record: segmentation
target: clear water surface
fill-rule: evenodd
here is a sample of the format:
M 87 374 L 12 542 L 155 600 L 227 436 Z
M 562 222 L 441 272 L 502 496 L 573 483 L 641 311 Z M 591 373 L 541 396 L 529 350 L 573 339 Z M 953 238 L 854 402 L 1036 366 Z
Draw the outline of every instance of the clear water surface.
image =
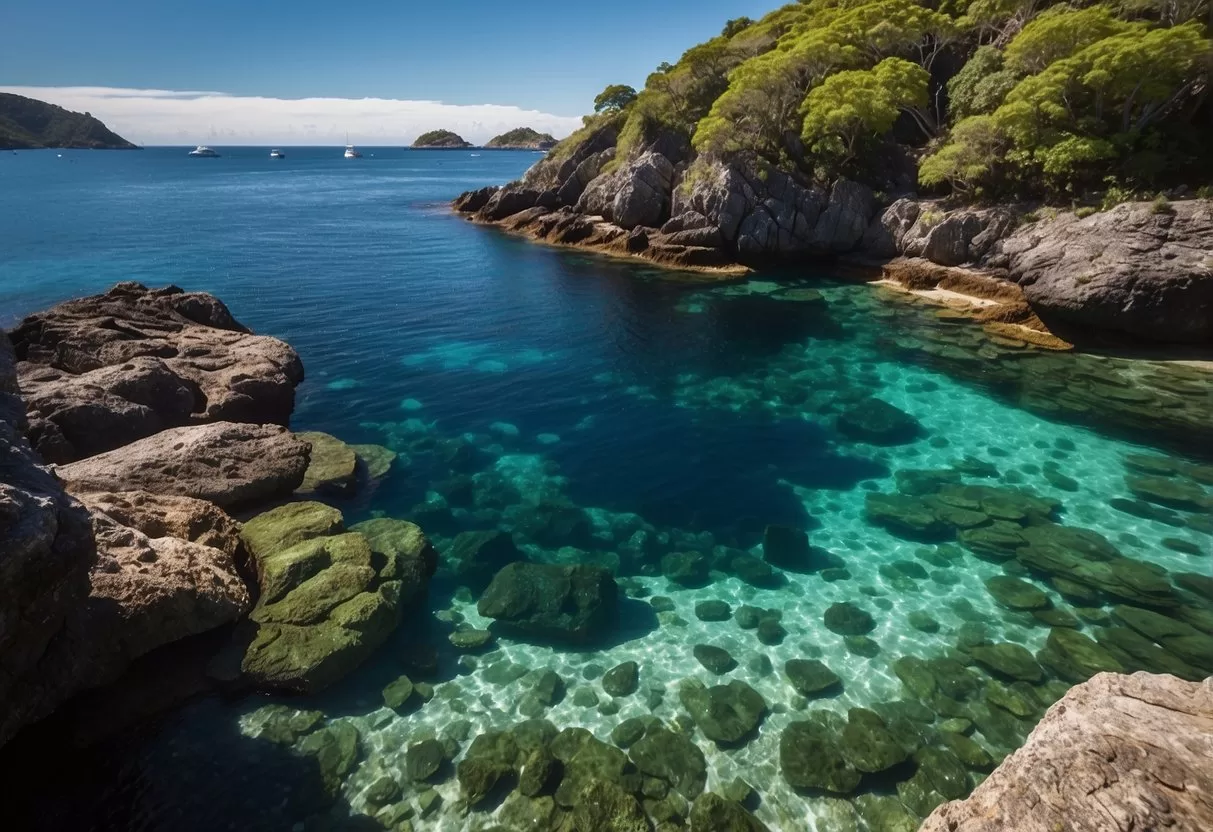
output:
M 1015 490 L 1057 502 L 1059 523 L 1097 531 L 1129 559 L 1159 566 L 1169 576 L 1209 574 L 1208 510 L 1145 502 L 1129 490 L 1133 455 L 1150 455 L 1208 507 L 1210 421 L 1207 376 L 1187 367 L 1050 353 L 990 339 L 977 328 L 811 265 L 725 287 L 568 250 L 541 247 L 466 222 L 447 211 L 447 200 L 463 190 L 517 178 L 538 154 L 364 148 L 365 158 L 347 162 L 338 149 L 292 148 L 277 162 L 262 148 L 224 148 L 220 159 L 187 159 L 184 147 L 134 152 L 39 151 L 0 155 L 0 327 L 63 299 L 101 291 L 121 279 L 214 292 L 248 327 L 289 340 L 306 364 L 293 427 L 330 432 L 349 442 L 385 444 L 401 455 L 388 478 L 342 507 L 349 523 L 377 515 L 419 519 L 442 550 L 461 529 L 531 529 L 557 505 L 582 510 L 591 530 L 516 536 L 535 560 L 605 562 L 635 600 L 671 599 L 631 621 L 598 649 L 571 651 L 504 640 L 490 653 L 460 660 L 445 641 L 454 621 L 484 625 L 471 598 L 440 572 L 427 603 L 373 661 L 325 696 L 285 702 L 358 726 L 361 744 L 332 801 L 323 798 L 315 761 L 258 736 L 266 697 L 210 697 L 80 757 L 21 801 L 16 812 L 36 828 L 179 830 L 331 828 L 335 816 L 353 815 L 341 828 L 389 829 L 374 783 L 396 780 L 415 829 L 522 828 L 508 806 L 466 812 L 453 776 L 431 787 L 404 781 L 403 759 L 410 742 L 454 732 L 461 752 L 476 733 L 515 724 L 537 670 L 556 670 L 568 692 L 541 712 L 558 727 L 584 726 L 606 742 L 621 720 L 642 714 L 685 723 L 677 690 L 682 680 L 745 680 L 763 695 L 770 710 L 756 734 L 734 749 L 691 734 L 707 758 L 708 788 L 719 790 L 738 776 L 756 788 L 750 805 L 773 830 L 894 829 L 930 808 L 895 777 L 868 783 L 854 801 L 795 791 L 780 776 L 779 737 L 786 725 L 817 708 L 835 712 L 915 700 L 893 668 L 899 657 L 958 658 L 978 685 L 963 721 L 948 723 L 999 758 L 1020 743 L 1044 707 L 1071 682 L 1052 671 L 1028 693 L 1029 713 L 1009 716 L 1004 685 L 957 648 L 1008 641 L 1038 651 L 1058 625 L 1096 637 L 1123 596 L 1074 601 L 1038 575 L 949 543 L 910 539 L 874 522 L 864 507 L 870 493 L 898 491 L 897 471 L 947 469 L 962 483 Z M 747 585 L 727 564 L 745 550 L 762 557 L 761 531 L 772 522 L 801 527 L 846 573 L 788 573 L 776 588 Z M 434 699 L 408 714 L 384 709 L 379 690 L 402 671 L 401 657 L 419 643 L 440 650 Z M 876 396 L 918 420 L 918 434 L 894 445 L 865 442 L 837 430 L 836 420 Z M 694 607 L 706 599 L 779 611 L 786 637 L 768 645 L 733 621 L 700 621 Z M 1044 590 L 1057 617 L 1010 611 L 995 602 L 984 582 L 1008 571 Z M 842 691 L 808 702 L 788 684 L 783 663 L 794 658 L 819 658 L 843 679 Z M 846 600 L 872 614 L 871 643 L 846 639 L 823 626 L 824 609 Z M 683 587 L 663 576 L 663 555 L 699 551 L 714 567 L 703 586 Z M 612 702 L 597 676 L 626 659 L 641 663 L 641 691 Z M 738 662 L 724 679 L 699 666 L 690 653 L 695 644 L 723 645 Z M 1184 588 L 1185 621 L 1207 624 L 1208 598 Z M 939 747 L 945 712 L 919 723 L 919 745 Z M 627 548 L 638 531 L 656 541 L 644 556 Z M 472 477 L 475 503 L 459 503 L 464 477 Z M 979 765 L 964 774 L 969 787 L 984 775 Z M 506 661 L 532 673 L 518 678 Z

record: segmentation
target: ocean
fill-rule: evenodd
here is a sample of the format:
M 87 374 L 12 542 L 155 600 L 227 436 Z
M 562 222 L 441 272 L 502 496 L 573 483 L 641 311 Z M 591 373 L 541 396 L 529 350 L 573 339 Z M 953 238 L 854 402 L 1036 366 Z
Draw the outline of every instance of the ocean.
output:
M 848 799 L 790 786 L 780 760 L 780 737 L 791 722 L 866 707 L 911 726 L 913 748 L 954 749 L 945 733 L 966 737 L 997 760 L 1019 745 L 1040 715 L 1078 677 L 1049 647 L 1057 629 L 1081 633 L 1122 665 L 1147 660 L 1108 650 L 1118 605 L 1137 602 L 1130 589 L 1077 592 L 994 547 L 880 518 L 872 494 L 959 495 L 954 506 L 1024 528 L 1044 520 L 983 508 L 982 500 L 1054 502 L 1052 522 L 1101 534 L 1122 559 L 1177 588 L 1166 614 L 1200 626 L 1210 605 L 1180 575 L 1209 575 L 1212 417 L 1207 375 L 1165 362 L 1047 351 L 992 335 L 906 296 L 859 283 L 827 263 L 782 268 L 733 285 L 521 240 L 453 216 L 447 202 L 462 191 L 519 177 L 539 153 L 362 148 L 364 159 L 343 160 L 340 148 L 285 148 L 286 159 L 270 160 L 267 148 L 219 148 L 221 159 L 188 158 L 184 147 L 127 152 L 39 151 L 0 155 L 0 325 L 124 280 L 216 293 L 244 325 L 292 343 L 306 366 L 292 427 L 390 447 L 400 457 L 379 486 L 340 506 L 349 524 L 375 516 L 446 518 L 428 531 L 441 552 L 460 530 L 504 529 L 534 561 L 602 563 L 617 572 L 624 592 L 646 611 L 593 647 L 573 650 L 504 638 L 489 652 L 461 659 L 445 638 L 457 622 L 485 626 L 471 597 L 440 570 L 427 601 L 373 660 L 321 697 L 209 696 L 90 752 L 47 751 L 56 775 L 14 797 L 16 816 L 36 829 L 238 830 L 547 828 L 558 808 L 517 799 L 467 811 L 451 771 L 424 785 L 404 780 L 405 752 L 422 738 L 441 737 L 463 755 L 471 738 L 535 716 L 527 696 L 540 670 L 559 674 L 565 693 L 538 711 L 558 728 L 584 727 L 605 743 L 624 719 L 653 716 L 687 734 L 705 756 L 707 789 L 720 791 L 739 777 L 755 790 L 746 804 L 773 830 L 900 828 L 931 808 L 930 764 L 867 780 Z M 358 753 L 327 795 L 312 758 L 264 739 L 260 729 L 272 704 L 315 710 L 359 729 Z M 740 744 L 716 744 L 694 728 L 680 704 L 679 686 L 691 677 L 711 686 L 742 679 L 766 700 L 766 717 Z M 768 586 L 729 566 L 746 552 L 762 560 L 764 530 L 773 523 L 803 530 L 830 570 L 779 573 Z M 405 714 L 385 708 L 379 691 L 402 672 L 401 656 L 421 644 L 438 650 L 433 699 Z M 1022 645 L 1045 667 L 1036 683 L 1011 679 L 973 656 L 992 645 Z M 790 684 L 784 666 L 793 658 L 822 661 L 841 682 L 812 700 Z M 706 600 L 763 610 L 785 633 L 772 635 L 695 611 Z M 603 695 L 600 675 L 623 661 L 638 661 L 640 691 L 624 698 Z M 825 609 L 844 603 L 863 608 L 872 624 L 846 636 L 824 625 Z M 1026 606 L 997 600 L 988 580 L 1011 576 L 1038 590 Z M 727 649 L 736 668 L 718 676 L 692 657 L 701 643 Z M 674 579 L 671 553 L 702 557 L 700 577 Z M 1179 501 L 1140 479 L 1162 472 L 1188 499 Z M 902 430 L 882 434 L 886 413 L 874 398 L 909 417 Z M 963 791 L 980 782 L 989 764 L 961 767 Z M 908 670 L 907 657 L 935 663 L 930 683 Z M 548 811 L 536 825 L 516 821 L 522 811 Z M 638 532 L 653 542 L 639 555 L 631 544 Z M 552 523 L 553 505 L 578 521 Z M 945 704 L 929 692 L 952 682 Z

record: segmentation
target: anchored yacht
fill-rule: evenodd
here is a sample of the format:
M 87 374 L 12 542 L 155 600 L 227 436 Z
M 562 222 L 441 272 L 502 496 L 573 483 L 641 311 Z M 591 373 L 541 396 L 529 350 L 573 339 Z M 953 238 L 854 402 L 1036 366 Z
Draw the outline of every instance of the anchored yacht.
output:
M 270 159 L 285 159 L 286 155 L 282 151 L 278 149 L 272 149 L 270 153 Z
M 349 143 L 347 133 L 346 140 L 346 145 L 344 153 L 344 159 L 351 159 L 362 158 L 362 154 L 358 151 L 357 151 L 353 145 Z
M 189 152 L 188 155 L 194 157 L 217 158 L 221 155 L 211 148 L 206 146 L 197 146 L 195 150 Z

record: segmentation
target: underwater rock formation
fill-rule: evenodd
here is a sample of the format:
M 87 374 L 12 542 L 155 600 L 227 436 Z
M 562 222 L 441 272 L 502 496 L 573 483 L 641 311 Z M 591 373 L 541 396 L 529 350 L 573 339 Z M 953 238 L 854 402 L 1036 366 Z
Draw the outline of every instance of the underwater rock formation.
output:
M 1000 832 L 1007 829 L 1046 832 L 1061 828 L 1078 832 L 1127 832 L 1139 829 L 1169 828 L 1197 830 L 1213 827 L 1213 689 L 1211 682 L 1192 683 L 1169 676 L 1138 673 L 1128 676 L 1106 673 L 1073 688 L 1041 719 L 1024 746 L 1005 760 L 967 799 L 948 803 L 935 810 L 921 828 L 924 832 Z
M 479 614 L 496 620 L 495 626 L 518 637 L 573 643 L 582 643 L 606 635 L 616 619 L 618 588 L 608 569 L 591 565 L 563 566 L 548 564 L 516 562 L 504 567 L 495 575 L 476 605 Z
M 11 333 L 21 387 L 29 412 L 31 442 L 46 461 L 59 464 L 109 451 L 171 427 L 210 421 L 286 424 L 294 406 L 294 389 L 303 379 L 303 366 L 295 350 L 279 339 L 255 335 L 235 320 L 220 300 L 206 293 L 187 293 L 173 286 L 151 290 L 137 283 L 119 283 L 104 294 L 69 301 L 24 319 Z

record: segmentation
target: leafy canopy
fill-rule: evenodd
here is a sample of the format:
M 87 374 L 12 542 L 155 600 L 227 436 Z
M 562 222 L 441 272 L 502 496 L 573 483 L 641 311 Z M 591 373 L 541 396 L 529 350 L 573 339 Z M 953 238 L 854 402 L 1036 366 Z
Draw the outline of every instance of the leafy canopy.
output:
M 614 84 L 606 87 L 594 100 L 594 109 L 596 113 L 617 112 L 624 110 L 637 99 L 637 91 L 631 86 L 619 84 Z

